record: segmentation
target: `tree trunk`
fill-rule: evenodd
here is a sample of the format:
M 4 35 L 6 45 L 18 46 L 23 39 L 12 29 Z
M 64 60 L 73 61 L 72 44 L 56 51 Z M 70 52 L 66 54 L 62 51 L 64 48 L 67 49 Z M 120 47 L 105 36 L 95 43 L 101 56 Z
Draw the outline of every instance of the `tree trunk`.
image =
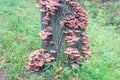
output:
M 57 63 L 60 57 L 61 58 L 62 58 L 62 55 L 60 54 L 64 51 L 62 50 L 65 50 L 65 54 L 67 54 L 68 58 L 72 61 L 71 62 L 67 62 L 67 64 L 71 64 L 72 68 L 80 64 L 78 63 L 81 62 L 83 58 L 87 58 L 90 57 L 89 49 L 90 49 L 88 37 L 88 35 L 85 31 L 86 28 L 88 24 L 88 20 L 86 15 L 86 11 L 80 6 L 78 2 L 70 2 L 67 0 L 58 0 L 60 1 L 54 0 L 50 0 L 53 2 L 48 1 L 48 0 L 40 2 L 39 1 L 41 0 L 37 0 L 38 4 L 35 6 L 41 7 L 41 15 L 40 13 L 41 19 L 41 30 L 42 30 L 39 34 L 42 40 L 41 47 L 40 49 L 35 51 L 31 53 L 27 66 L 27 70 L 30 70 L 39 71 L 40 74 L 43 70 L 43 68 L 45 63 L 49 63 L 52 61 L 56 59 Z M 66 49 L 66 51 L 65 48 L 66 44 L 65 43 L 65 39 L 68 46 Z M 64 59 L 60 59 L 63 60 L 67 57 L 63 57 Z
M 66 15 L 66 8 L 69 6 L 65 4 L 65 0 L 60 0 L 60 3 L 61 5 L 56 12 L 56 14 L 52 16 L 48 16 L 50 17 L 50 24 L 52 27 L 52 31 L 53 35 L 52 40 L 54 43 L 53 45 L 48 45 L 46 46 L 43 42 L 42 40 L 42 46 L 40 46 L 48 51 L 53 50 L 54 50 L 58 53 L 55 55 L 53 56 L 55 56 L 57 61 L 58 61 L 60 54 L 63 50 L 63 46 L 65 45 L 63 45 L 65 41 L 64 40 L 62 30 L 62 28 L 60 28 L 60 23 L 59 22 L 65 19 Z M 42 20 L 45 15 L 45 13 L 41 13 L 41 30 L 42 30 L 46 27 L 44 26 L 46 25 L 42 24 Z

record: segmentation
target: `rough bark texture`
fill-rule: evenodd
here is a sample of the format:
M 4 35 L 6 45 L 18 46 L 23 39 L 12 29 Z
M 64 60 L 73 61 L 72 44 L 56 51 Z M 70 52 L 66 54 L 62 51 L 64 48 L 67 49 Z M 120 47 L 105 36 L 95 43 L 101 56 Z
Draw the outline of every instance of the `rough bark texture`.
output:
M 66 8 L 69 7 L 65 4 L 65 0 L 60 0 L 61 7 L 60 5 L 59 9 L 56 11 L 56 15 L 50 16 L 51 21 L 50 22 L 51 27 L 52 25 L 52 30 L 53 36 L 52 41 L 55 43 L 52 45 L 45 46 L 42 40 L 42 48 L 46 49 L 47 51 L 54 50 L 58 53 L 55 55 L 53 55 L 57 58 L 55 59 L 58 60 L 61 52 L 62 52 L 63 48 L 64 41 L 63 36 L 62 29 L 60 27 L 59 21 L 64 20 L 66 16 Z M 42 20 L 45 15 L 45 13 L 41 13 L 41 23 L 42 23 Z M 45 26 L 44 24 L 41 24 L 41 30 L 42 30 L 46 27 Z

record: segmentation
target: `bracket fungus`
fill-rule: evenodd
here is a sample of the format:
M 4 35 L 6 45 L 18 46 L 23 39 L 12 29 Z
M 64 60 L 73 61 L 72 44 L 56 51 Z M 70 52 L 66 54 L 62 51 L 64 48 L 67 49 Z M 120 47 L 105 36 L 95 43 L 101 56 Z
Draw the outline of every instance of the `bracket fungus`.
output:
M 56 11 L 60 5 L 59 2 L 59 0 L 41 0 L 40 3 L 39 1 L 37 6 L 41 8 L 40 11 L 43 12 L 44 12 L 48 15 L 55 15 Z
M 68 56 L 72 59 L 71 63 L 72 61 L 71 65 L 73 66 L 74 65 L 80 64 L 79 63 L 83 58 L 87 58 L 90 57 L 90 53 L 89 51 L 90 47 L 88 38 L 88 34 L 85 31 L 87 27 L 88 24 L 87 13 L 85 9 L 81 7 L 81 6 L 78 2 L 72 1 L 68 1 L 70 6 L 73 8 L 73 14 L 69 16 L 66 20 L 62 21 L 60 21 L 60 25 L 62 29 L 63 28 L 64 29 L 63 33 L 68 46 L 70 46 L 66 49 L 65 54 L 70 55 Z M 82 49 L 81 53 L 82 52 L 81 54 L 80 51 L 73 46 L 76 45 L 79 41 L 81 44 L 81 48 L 82 46 L 81 51 Z
M 79 64 L 79 63 L 83 58 L 83 57 L 80 53 L 77 48 L 74 48 L 68 47 L 65 52 L 65 54 L 66 54 L 70 57 L 72 61 L 71 60 L 71 65 L 77 63 L 75 64 Z
M 28 61 L 27 68 L 26 66 L 27 70 L 28 70 L 40 71 L 40 67 L 41 69 L 45 63 L 48 63 L 54 60 L 55 60 L 55 58 L 51 56 L 48 52 L 49 51 L 45 51 L 47 50 L 41 48 L 41 49 L 34 51 L 30 54 Z
M 52 37 L 52 27 L 46 27 L 46 28 L 42 30 L 39 34 L 42 40 L 46 40 L 50 38 L 51 35 Z
M 81 44 L 82 42 L 82 49 L 83 55 L 86 57 L 84 58 L 89 58 L 90 56 L 90 51 L 89 53 L 90 46 L 88 38 L 88 34 L 85 32 L 84 32 L 80 35 L 82 35 Z
M 62 21 L 60 21 L 60 29 L 62 30 L 64 38 L 68 46 L 65 51 L 64 53 L 69 56 L 69 57 L 71 61 L 66 61 L 69 62 L 70 62 L 71 66 L 74 67 L 78 65 L 82 60 L 83 58 L 87 58 L 90 57 L 90 51 L 89 53 L 90 46 L 87 32 L 86 34 L 86 29 L 88 24 L 87 13 L 85 9 L 83 8 L 82 7 L 79 3 L 74 1 L 75 0 L 65 0 L 65 3 L 71 7 L 72 7 L 73 11 L 69 16 L 69 17 Z M 53 37 L 55 33 L 53 35 L 54 29 L 52 25 L 50 24 L 52 20 L 51 19 L 52 16 L 56 15 L 56 11 L 61 7 L 61 3 L 60 0 L 37 0 L 37 7 L 38 7 L 42 8 L 39 10 L 43 13 L 45 13 L 44 17 L 42 19 L 42 23 L 44 26 L 40 33 L 39 34 L 43 42 L 43 44 L 46 44 L 43 50 L 43 48 L 42 48 L 31 53 L 29 57 L 27 67 L 26 65 L 27 70 L 29 70 L 40 71 L 40 70 L 44 65 L 45 63 L 49 63 L 54 60 L 55 60 L 55 57 L 51 56 L 52 53 L 52 55 L 56 55 L 58 54 L 56 49 L 51 49 L 47 51 L 47 46 L 52 44 L 53 45 L 58 46 L 60 45 L 56 45 L 53 41 Z M 81 49 L 78 48 L 78 44 L 80 44 Z M 77 48 L 76 46 L 77 44 Z
M 42 30 L 41 31 L 39 34 L 44 43 L 45 44 L 46 44 L 45 46 L 53 44 L 52 45 L 55 43 L 52 41 L 51 40 L 53 34 L 52 31 L 52 26 L 50 26 L 50 21 L 51 21 L 50 17 L 51 15 L 55 15 L 56 11 L 57 11 L 59 6 L 60 6 L 59 1 L 60 0 L 37 0 L 37 7 L 38 7 L 42 8 L 39 10 L 44 13 L 45 13 L 45 15 L 42 20 L 42 24 L 45 25 L 45 28 Z M 47 51 L 46 50 L 41 48 L 41 49 L 35 51 L 31 53 L 29 57 L 27 67 L 26 65 L 27 70 L 29 70 L 40 71 L 40 67 L 41 68 L 43 67 L 45 63 L 48 63 L 56 59 L 54 58 L 56 57 L 51 57 L 50 52 L 51 53 L 56 54 L 55 53 L 57 52 L 55 50 Z M 48 53 L 49 51 L 50 53 Z

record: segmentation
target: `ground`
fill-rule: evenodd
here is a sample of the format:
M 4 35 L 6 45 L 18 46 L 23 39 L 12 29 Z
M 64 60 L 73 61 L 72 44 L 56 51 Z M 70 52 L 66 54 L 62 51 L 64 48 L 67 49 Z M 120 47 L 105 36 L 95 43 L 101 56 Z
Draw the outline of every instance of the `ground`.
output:
M 0 70 L 0 79 L 2 79 L 9 80 L 8 76 L 6 75 L 4 71 Z
M 112 15 L 109 10 L 105 6 L 101 8 L 99 4 L 91 3 L 86 1 L 85 0 L 84 5 L 88 12 L 89 24 L 87 31 L 88 31 L 90 40 L 91 48 L 90 53 L 91 51 L 92 56 L 89 60 L 82 64 L 82 66 L 76 69 L 72 69 L 72 68 L 62 64 L 61 60 L 58 65 L 54 62 L 52 63 L 52 67 L 51 69 L 48 65 L 45 69 L 45 71 L 41 76 L 39 75 L 33 74 L 33 72 L 29 71 L 26 70 L 25 66 L 30 52 L 40 48 L 40 38 L 38 34 L 40 30 L 40 22 L 39 9 L 35 7 L 35 0 L 0 0 L 0 78 L 4 79 L 4 77 L 8 78 L 8 76 L 10 80 L 54 80 L 54 78 L 56 78 L 55 80 L 119 80 L 120 78 L 120 48 L 120 34 L 118 26 L 119 26 L 120 20 L 120 16 L 116 14 L 113 20 L 109 19 Z M 119 14 L 120 8 L 120 2 L 116 2 L 115 5 L 116 10 L 117 14 Z M 61 67 L 62 69 L 59 74 L 55 71 L 60 69 Z M 107 3 L 103 4 L 108 6 L 112 3 Z

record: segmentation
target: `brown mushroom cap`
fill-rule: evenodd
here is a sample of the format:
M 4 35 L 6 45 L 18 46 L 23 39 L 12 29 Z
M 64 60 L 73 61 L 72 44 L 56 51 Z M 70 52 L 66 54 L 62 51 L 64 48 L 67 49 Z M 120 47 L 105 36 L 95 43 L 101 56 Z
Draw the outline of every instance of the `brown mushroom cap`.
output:
M 50 62 L 53 60 L 55 60 L 55 58 L 54 57 L 50 57 L 44 60 L 49 63 Z
M 52 34 L 51 29 L 53 28 L 50 27 L 48 27 L 46 28 L 39 33 L 39 34 L 43 41 L 44 40 L 45 40 L 49 38 Z
M 63 28 L 65 24 L 64 25 L 64 21 L 60 21 L 60 25 L 62 29 Z
M 50 50 L 50 54 L 51 53 L 55 54 L 57 52 L 54 50 Z
M 48 53 L 47 52 L 44 56 L 45 59 L 50 57 L 50 54 Z
M 87 51 L 89 49 L 85 47 L 82 47 L 83 52 L 84 51 Z

